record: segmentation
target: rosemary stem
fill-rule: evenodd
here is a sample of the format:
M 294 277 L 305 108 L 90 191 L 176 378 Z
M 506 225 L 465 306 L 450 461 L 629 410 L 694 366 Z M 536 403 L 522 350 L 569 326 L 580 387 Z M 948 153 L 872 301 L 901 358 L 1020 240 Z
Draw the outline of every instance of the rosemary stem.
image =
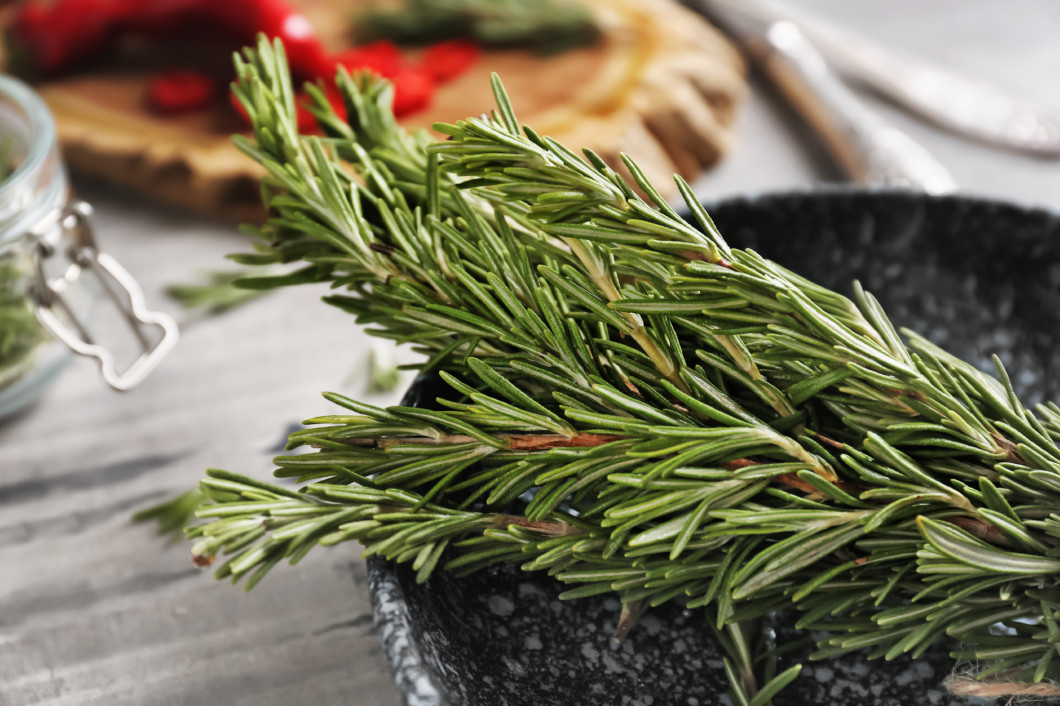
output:
M 660 374 L 685 393 L 690 391 L 673 362 L 658 345 L 644 327 L 642 318 L 638 314 L 622 311 L 621 316 L 627 321 L 632 329 L 631 336 L 649 357 Z M 623 300 L 622 295 L 615 286 L 610 273 L 601 268 L 599 259 L 593 256 L 582 241 L 572 238 L 564 238 L 564 240 L 586 269 L 586 274 L 610 303 Z

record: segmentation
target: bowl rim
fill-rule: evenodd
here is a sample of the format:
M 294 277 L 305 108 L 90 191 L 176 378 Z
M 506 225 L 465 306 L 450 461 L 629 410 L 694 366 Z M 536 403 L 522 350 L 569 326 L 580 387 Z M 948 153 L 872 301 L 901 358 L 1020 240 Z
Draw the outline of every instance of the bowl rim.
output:
M 967 202 L 989 207 L 1007 208 L 1029 214 L 1039 214 L 1054 219 L 1060 219 L 1060 204 L 1054 205 L 1039 203 L 1023 202 L 987 194 L 959 191 L 943 194 L 931 194 L 906 186 L 880 185 L 865 185 L 837 182 L 827 182 L 817 184 L 765 189 L 724 195 L 715 198 L 703 197 L 700 203 L 709 211 L 714 208 L 725 207 L 733 205 L 785 201 L 797 198 L 813 200 L 826 200 L 845 197 L 901 197 L 934 202 Z M 680 213 L 686 210 L 682 201 L 671 202 Z

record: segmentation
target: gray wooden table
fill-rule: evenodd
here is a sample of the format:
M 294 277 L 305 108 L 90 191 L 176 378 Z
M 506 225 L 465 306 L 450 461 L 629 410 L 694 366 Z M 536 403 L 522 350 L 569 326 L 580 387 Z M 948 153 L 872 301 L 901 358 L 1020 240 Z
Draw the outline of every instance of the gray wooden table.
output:
M 121 395 L 104 390 L 88 361 L 76 361 L 38 405 L 0 427 L 0 704 L 356 704 L 385 706 L 399 704 L 373 631 L 362 562 L 354 545 L 317 551 L 296 567 L 282 567 L 248 595 L 191 567 L 186 544 L 171 545 L 128 520 L 131 513 L 195 483 L 208 466 L 267 476 L 271 459 L 292 424 L 329 409 L 318 393 L 330 389 L 363 396 L 363 375 L 356 374 L 368 350 L 368 340 L 344 314 L 319 304 L 320 290 L 304 289 L 274 294 L 217 319 L 182 315 L 183 339 L 169 360 L 135 392 Z M 1053 33 L 1060 24 L 1060 5 L 1050 0 L 934 0 L 893 0 L 887 3 L 810 0 L 805 3 L 878 38 L 1011 88 L 1060 114 L 1060 54 Z M 162 210 L 91 184 L 80 185 L 98 209 L 97 227 L 105 244 L 144 284 L 151 302 L 162 303 L 165 284 L 191 279 L 200 270 L 221 267 L 223 254 L 245 249 L 245 240 L 231 228 Z M 696 186 L 705 198 L 803 185 L 836 176 L 824 155 L 789 110 L 756 81 L 754 95 L 742 113 L 738 141 L 729 159 Z M 967 143 L 882 106 L 880 110 L 926 145 L 951 169 L 964 190 L 1060 208 L 1060 165 Z

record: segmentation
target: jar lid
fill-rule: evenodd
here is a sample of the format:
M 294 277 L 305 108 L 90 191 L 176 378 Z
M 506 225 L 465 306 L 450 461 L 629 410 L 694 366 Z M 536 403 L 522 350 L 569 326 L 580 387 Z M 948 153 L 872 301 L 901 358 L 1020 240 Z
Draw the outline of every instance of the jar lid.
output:
M 23 244 L 32 244 L 30 251 L 34 271 L 27 295 L 35 309 L 37 320 L 49 333 L 78 354 L 96 359 L 106 383 L 117 390 L 127 390 L 138 384 L 172 348 L 179 335 L 173 317 L 146 309 L 141 289 L 133 277 L 112 257 L 99 249 L 92 232 L 90 205 L 78 201 L 68 202 L 66 174 L 57 148 L 55 123 L 46 105 L 29 86 L 11 77 L 0 75 L 0 140 L 4 141 L 0 159 L 11 159 L 13 170 L 0 183 L 0 252 L 20 249 Z M 67 297 L 72 285 L 81 281 L 83 274 L 92 274 L 129 328 L 140 350 L 133 362 L 121 369 L 109 347 L 101 344 L 89 331 L 83 312 L 76 312 Z M 157 328 L 159 334 L 153 342 L 144 329 Z

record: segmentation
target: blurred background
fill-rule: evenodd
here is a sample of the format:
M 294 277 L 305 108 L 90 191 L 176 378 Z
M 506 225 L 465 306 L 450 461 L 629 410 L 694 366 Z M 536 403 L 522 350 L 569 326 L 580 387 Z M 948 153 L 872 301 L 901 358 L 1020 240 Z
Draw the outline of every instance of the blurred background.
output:
M 1055 120 L 1060 113 L 1060 96 L 1045 86 L 1060 70 L 1060 52 L 1046 39 L 1047 27 L 1060 18 L 1060 8 L 1046 1 L 1018 0 L 1010 3 L 933 1 L 880 3 L 831 0 L 793 0 L 788 6 L 803 9 L 892 49 L 927 61 L 970 79 L 986 82 L 1037 105 Z M 736 143 L 725 160 L 696 184 L 700 195 L 712 198 L 762 190 L 784 189 L 816 182 L 842 179 L 842 174 L 795 111 L 760 74 L 751 73 L 752 90 L 736 123 Z M 981 144 L 930 124 L 870 92 L 859 91 L 857 95 L 875 112 L 922 144 L 952 173 L 960 191 L 1056 208 L 1060 202 L 1060 170 L 1055 159 L 1034 157 Z

